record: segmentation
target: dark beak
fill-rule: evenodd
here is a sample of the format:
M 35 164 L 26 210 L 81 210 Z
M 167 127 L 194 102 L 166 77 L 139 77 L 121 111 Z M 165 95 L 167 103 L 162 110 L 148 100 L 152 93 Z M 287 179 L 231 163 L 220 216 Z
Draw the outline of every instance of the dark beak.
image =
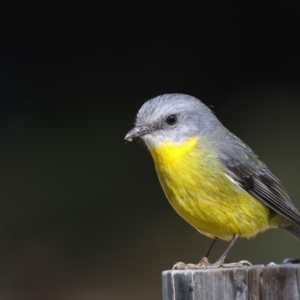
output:
M 145 135 L 153 131 L 152 129 L 147 126 L 139 126 L 135 127 L 126 134 L 125 139 L 126 140 L 130 142 L 135 138 L 144 136 Z

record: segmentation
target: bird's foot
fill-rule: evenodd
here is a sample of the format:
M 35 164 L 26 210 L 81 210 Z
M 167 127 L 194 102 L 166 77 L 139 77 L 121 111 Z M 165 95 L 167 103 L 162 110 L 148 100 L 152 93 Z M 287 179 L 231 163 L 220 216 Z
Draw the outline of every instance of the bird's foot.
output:
M 243 267 L 252 266 L 252 265 L 249 261 L 245 260 L 240 260 L 242 261 L 231 263 L 225 263 L 221 264 L 220 268 L 230 268 Z
M 198 264 L 192 264 L 190 263 L 186 264 L 182 262 L 179 262 L 174 265 L 172 269 L 179 270 L 197 269 L 203 269 L 210 268 L 208 267 L 212 265 L 209 262 L 207 257 L 203 257 Z
M 172 269 L 175 270 L 184 270 L 203 269 L 209 269 L 228 268 L 235 268 L 239 267 L 252 266 L 252 265 L 249 261 L 243 260 L 239 262 L 231 263 L 225 263 L 218 261 L 213 264 L 210 264 L 207 258 L 205 257 L 200 260 L 199 264 L 192 264 L 190 263 L 186 264 L 182 262 L 179 262 L 174 265 Z
M 178 263 L 174 264 L 172 269 L 175 270 L 188 270 L 199 269 L 199 265 L 195 264 L 188 263 L 188 264 L 181 262 L 176 262 Z

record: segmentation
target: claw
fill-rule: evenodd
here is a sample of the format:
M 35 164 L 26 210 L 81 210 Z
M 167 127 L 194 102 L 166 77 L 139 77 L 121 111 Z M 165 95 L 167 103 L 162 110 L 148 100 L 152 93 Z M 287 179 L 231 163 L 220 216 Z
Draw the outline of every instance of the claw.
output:
M 233 263 L 225 263 L 224 265 L 224 263 L 219 266 L 219 267 L 224 268 L 230 268 L 239 267 L 252 266 L 252 265 L 249 261 L 245 260 L 241 260 L 241 261 Z
M 174 265 L 172 269 L 175 270 L 182 270 L 195 269 L 199 269 L 199 265 L 193 264 L 190 263 L 186 264 L 182 262 L 178 262 L 175 264 Z
M 235 268 L 239 267 L 252 266 L 252 265 L 249 261 L 245 260 L 233 263 L 221 263 L 217 261 L 216 263 L 212 264 L 209 263 L 207 259 L 203 260 L 201 259 L 200 263 L 198 264 L 192 264 L 190 263 L 186 264 L 182 262 L 179 262 L 174 265 L 172 269 L 175 270 L 184 270 L 203 269 L 208 269 L 227 268 Z

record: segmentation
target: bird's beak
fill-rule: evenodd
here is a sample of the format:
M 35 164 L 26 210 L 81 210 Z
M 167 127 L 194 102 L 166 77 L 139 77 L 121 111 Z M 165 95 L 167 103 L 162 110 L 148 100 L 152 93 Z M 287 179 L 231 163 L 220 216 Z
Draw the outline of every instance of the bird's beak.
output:
M 126 140 L 130 142 L 135 138 L 144 136 L 145 135 L 152 132 L 154 130 L 147 126 L 136 126 L 126 134 L 125 139 Z

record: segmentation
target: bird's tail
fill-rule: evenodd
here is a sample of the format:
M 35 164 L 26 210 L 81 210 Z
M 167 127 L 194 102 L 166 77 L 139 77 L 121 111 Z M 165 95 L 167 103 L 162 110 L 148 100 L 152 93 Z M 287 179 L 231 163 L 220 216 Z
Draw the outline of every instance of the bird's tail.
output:
M 298 227 L 292 227 L 288 228 L 283 228 L 288 232 L 295 238 L 300 242 L 300 228 Z

